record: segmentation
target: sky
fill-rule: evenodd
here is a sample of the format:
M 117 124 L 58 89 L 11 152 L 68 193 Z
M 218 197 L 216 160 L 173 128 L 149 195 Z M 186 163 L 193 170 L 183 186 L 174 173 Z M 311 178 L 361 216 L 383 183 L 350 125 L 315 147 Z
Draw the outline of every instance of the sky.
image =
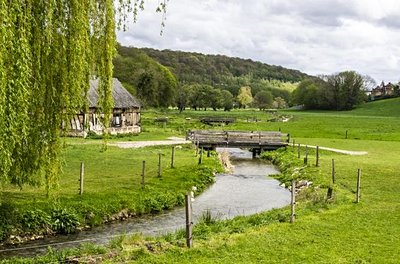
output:
M 166 20 L 162 35 L 160 35 L 162 15 L 155 12 L 158 0 L 146 0 L 145 10 L 138 13 L 137 23 L 128 22 L 128 30 L 117 32 L 117 39 L 123 46 L 143 47 L 198 52 L 206 54 L 219 54 L 253 60 L 298 70 L 311 75 L 332 74 L 347 70 L 352 70 L 374 78 L 378 84 L 382 81 L 389 82 L 400 82 L 400 0 L 223 0 L 170 0 L 167 5 Z

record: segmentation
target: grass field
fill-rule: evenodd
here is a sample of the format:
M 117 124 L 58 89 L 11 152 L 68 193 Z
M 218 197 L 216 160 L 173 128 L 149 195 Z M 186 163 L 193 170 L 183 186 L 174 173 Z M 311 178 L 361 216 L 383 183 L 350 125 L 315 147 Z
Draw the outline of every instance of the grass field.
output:
M 171 168 L 172 147 L 168 146 L 158 146 L 136 149 L 123 149 L 109 146 L 105 152 L 102 140 L 67 139 L 67 144 L 63 157 L 64 162 L 63 171 L 59 180 L 59 187 L 52 190 L 50 199 L 46 198 L 46 192 L 44 187 L 26 187 L 22 189 L 8 185 L 3 187 L 1 194 L 1 204 L 0 208 L 1 224 L 0 233 L 4 239 L 10 234 L 35 234 L 48 233 L 50 228 L 53 232 L 68 233 L 88 225 L 93 226 L 101 224 L 106 220 L 112 220 L 113 215 L 123 210 L 131 216 L 162 211 L 183 204 L 184 200 L 184 194 L 190 190 L 192 186 L 197 186 L 200 191 L 213 182 L 213 172 L 221 170 L 217 157 L 204 158 L 204 163 L 199 165 L 194 148 L 190 145 L 179 146 L 175 148 L 174 168 Z M 80 167 L 83 160 L 85 170 L 83 195 L 79 195 L 80 183 Z M 142 161 L 145 161 L 145 188 L 141 188 Z M 59 229 L 53 224 L 62 220 L 68 229 Z M 161 177 L 158 177 L 158 164 L 159 154 L 161 154 Z
M 237 123 L 217 129 L 279 130 L 290 133 L 297 143 L 349 150 L 368 151 L 368 156 L 352 156 L 325 151 L 321 152 L 320 167 L 315 167 L 314 151 L 310 151 L 310 164 L 301 177 L 314 181 L 314 187 L 304 192 L 297 206 L 296 222 L 292 224 L 288 222 L 289 208 L 285 208 L 247 217 L 240 217 L 226 221 L 205 221 L 196 227 L 194 233 L 194 249 L 187 249 L 182 245 L 183 237 L 182 232 L 158 238 L 145 239 L 139 236 L 122 239 L 103 251 L 115 253 L 110 257 L 103 253 L 105 263 L 292 263 L 400 263 L 400 179 L 399 175 L 400 167 L 400 99 L 391 99 L 366 104 L 355 110 L 346 112 L 307 112 L 287 111 L 280 113 L 294 117 L 288 122 L 265 122 L 272 116 L 263 112 L 255 111 L 234 111 L 228 114 L 237 118 Z M 186 111 L 182 115 L 171 111 L 163 113 L 150 112 L 148 120 L 143 121 L 144 126 L 149 132 L 132 139 L 145 138 L 158 131 L 164 131 L 161 137 L 184 135 L 185 130 L 192 127 L 200 128 L 207 127 L 194 120 L 203 112 Z M 325 200 L 326 188 L 330 184 L 332 158 L 336 165 L 336 182 L 334 186 L 334 199 L 330 201 Z M 171 122 L 165 127 L 146 127 L 146 122 L 150 123 L 155 116 L 164 114 L 170 116 Z M 361 188 L 361 203 L 355 204 L 357 169 L 362 169 Z M 247 116 L 260 118 L 262 122 L 247 122 Z M 86 248 L 71 254 L 86 255 Z M 296 150 L 289 147 L 288 152 L 293 151 L 293 159 L 297 159 Z M 226 117 L 227 113 L 218 112 L 215 113 Z M 349 138 L 344 139 L 347 129 Z

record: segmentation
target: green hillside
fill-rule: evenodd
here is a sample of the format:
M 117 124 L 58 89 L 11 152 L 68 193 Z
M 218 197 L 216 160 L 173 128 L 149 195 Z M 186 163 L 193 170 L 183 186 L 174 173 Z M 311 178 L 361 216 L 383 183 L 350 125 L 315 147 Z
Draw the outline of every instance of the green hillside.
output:
M 366 103 L 361 105 L 356 109 L 355 110 L 348 112 L 354 115 L 377 116 L 399 117 L 400 117 L 400 98 L 390 98 L 392 99 L 388 99 L 371 102 Z
M 172 70 L 179 80 L 184 83 L 198 83 L 207 84 L 224 89 L 228 90 L 233 94 L 237 93 L 234 88 L 240 85 L 246 85 L 255 86 L 259 85 L 261 81 L 278 81 L 282 83 L 293 83 L 298 82 L 309 76 L 297 70 L 289 69 L 279 66 L 271 65 L 248 59 L 235 58 L 222 55 L 208 55 L 199 53 L 167 50 L 158 50 L 147 48 L 139 49 L 144 52 L 149 56 Z
M 181 110 L 188 106 L 196 108 L 231 109 L 234 105 L 242 105 L 235 101 L 241 87 L 250 86 L 252 96 L 256 97 L 257 93 L 263 92 L 263 96 L 279 102 L 289 102 L 291 93 L 297 86 L 298 82 L 310 76 L 295 70 L 287 69 L 280 66 L 274 66 L 263 63 L 220 55 L 207 55 L 199 53 L 165 50 L 161 51 L 155 49 L 127 47 L 119 45 L 117 48 L 118 54 L 114 60 L 114 77 L 118 78 L 128 89 L 131 93 L 140 99 L 145 107 L 159 107 L 178 106 Z M 223 98 L 231 98 L 227 104 Z M 268 107 L 272 107 L 271 101 Z M 255 102 L 265 101 L 261 100 Z

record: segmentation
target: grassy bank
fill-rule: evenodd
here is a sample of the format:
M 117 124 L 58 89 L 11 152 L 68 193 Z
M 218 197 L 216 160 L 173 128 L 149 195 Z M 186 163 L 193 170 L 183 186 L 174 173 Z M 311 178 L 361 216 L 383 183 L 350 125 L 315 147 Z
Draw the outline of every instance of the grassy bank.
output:
M 44 187 L 25 187 L 21 189 L 11 186 L 4 186 L 1 195 L 1 203 L 0 207 L 1 217 L 0 234 L 2 239 L 6 239 L 11 235 L 18 235 L 64 233 L 70 233 L 82 228 L 98 225 L 106 222 L 147 213 L 154 213 L 184 204 L 184 195 L 192 186 L 196 186 L 200 192 L 214 180 L 213 173 L 221 168 L 216 155 L 204 159 L 204 163 L 199 166 L 195 151 L 191 145 L 183 145 L 175 148 L 174 168 L 171 168 L 171 158 L 172 150 L 170 146 L 158 146 L 136 149 L 123 149 L 109 146 L 105 152 L 101 140 L 96 144 L 80 139 L 69 139 L 64 154 L 64 163 L 63 172 L 60 176 L 58 188 L 51 191 L 50 198 L 46 198 L 46 192 Z M 80 181 L 80 165 L 83 160 L 85 170 L 83 195 L 79 195 Z M 143 190 L 141 183 L 142 161 L 145 161 L 145 186 Z M 158 177 L 158 160 L 161 152 L 161 177 Z
M 266 122 L 265 113 L 257 112 L 264 121 L 260 122 L 249 122 L 244 118 L 239 118 L 236 123 L 218 129 L 279 130 L 290 133 L 298 143 L 350 150 L 368 151 L 366 156 L 350 156 L 327 151 L 320 151 L 320 167 L 315 167 L 315 150 L 309 150 L 309 167 L 302 170 L 297 179 L 306 179 L 313 182 L 312 187 L 302 192 L 297 207 L 295 224 L 289 223 L 290 208 L 275 210 L 247 217 L 239 217 L 226 221 L 215 221 L 211 216 L 195 227 L 194 234 L 194 249 L 188 249 L 184 247 L 183 231 L 159 238 L 145 238 L 138 236 L 122 238 L 113 242 L 108 248 L 95 249 L 88 246 L 67 254 L 81 256 L 81 261 L 98 255 L 105 263 L 125 262 L 130 263 L 331 263 L 398 263 L 400 256 L 400 192 L 398 192 L 400 164 L 397 160 L 400 156 L 400 99 L 365 104 L 362 108 L 347 112 L 301 112 L 289 111 L 282 113 L 293 117 L 288 123 Z M 285 182 L 289 182 L 294 168 L 303 167 L 304 148 L 298 160 L 296 149 L 288 147 L 287 151 L 275 157 L 276 161 L 284 161 L 280 166 L 288 169 L 286 174 L 276 176 Z M 361 186 L 361 203 L 355 204 L 357 169 L 362 169 Z M 336 165 L 336 183 L 331 185 L 331 170 L 332 158 Z M 328 185 L 334 188 L 333 200 L 326 200 L 326 194 Z M 64 255 L 50 254 L 46 260 L 56 260 L 65 259 Z M 186 112 L 184 117 L 175 112 L 181 122 L 187 122 L 185 115 L 190 116 L 192 112 Z M 167 127 L 153 128 L 175 130 L 172 122 Z M 190 122 L 195 122 L 197 128 L 204 126 L 194 121 L 194 114 Z M 344 138 L 347 129 L 349 138 Z

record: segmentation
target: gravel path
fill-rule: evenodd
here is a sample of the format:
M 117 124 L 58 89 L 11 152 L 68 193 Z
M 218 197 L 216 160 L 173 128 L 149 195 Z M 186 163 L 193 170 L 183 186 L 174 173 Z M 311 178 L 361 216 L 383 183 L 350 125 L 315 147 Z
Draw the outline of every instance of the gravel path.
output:
M 166 145 L 172 145 L 189 144 L 193 142 L 186 140 L 184 138 L 172 137 L 171 137 L 167 139 L 169 140 L 149 141 L 141 141 L 123 142 L 109 143 L 109 145 L 114 146 L 116 146 L 122 148 L 140 148 L 149 146 Z M 368 153 L 369 152 L 363 151 L 353 151 L 337 149 L 333 148 L 323 147 L 320 146 L 319 149 L 321 150 L 325 150 L 343 154 L 352 155 L 367 155 Z M 316 146 L 308 145 L 307 146 L 311 148 L 316 148 Z M 307 145 L 301 144 L 302 147 L 305 147 Z
M 182 138 L 172 137 L 171 137 L 167 139 L 169 140 L 149 141 L 140 141 L 124 142 L 108 143 L 108 145 L 112 146 L 116 146 L 122 148 L 139 148 L 151 146 L 164 145 L 173 145 L 188 144 L 193 142 L 186 140 Z
M 366 155 L 369 153 L 365 151 L 353 151 L 337 149 L 333 148 L 323 147 L 319 146 L 320 151 L 321 150 L 325 150 L 334 152 L 343 154 L 352 155 Z M 306 146 L 310 148 L 316 148 L 316 146 L 308 145 L 301 144 L 300 146 L 304 147 Z

